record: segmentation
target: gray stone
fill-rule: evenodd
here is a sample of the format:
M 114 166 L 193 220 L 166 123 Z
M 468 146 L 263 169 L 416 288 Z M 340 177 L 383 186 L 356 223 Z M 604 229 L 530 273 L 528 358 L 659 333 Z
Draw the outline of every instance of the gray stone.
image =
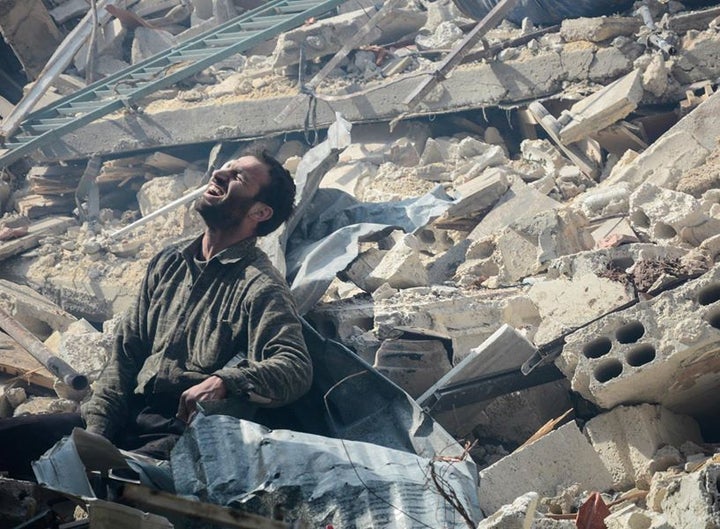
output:
M 537 507 L 539 497 L 537 493 L 533 492 L 529 492 L 514 500 L 511 504 L 502 506 L 500 509 L 478 524 L 477 529 L 530 529 Z
M 480 472 L 480 486 L 479 493 L 480 505 L 484 513 L 493 513 L 503 505 L 513 501 L 518 495 L 534 491 L 541 495 L 553 495 L 558 487 L 566 486 L 576 482 L 586 489 L 602 491 L 612 488 L 612 479 L 600 459 L 573 421 L 530 444 L 521 448 Z
M 682 477 L 677 486 L 670 488 L 662 501 L 662 509 L 671 528 L 678 529 L 714 529 L 720 526 L 720 496 L 717 485 L 720 474 L 720 463 L 711 463 L 697 471 Z
M 688 440 L 700 443 L 701 437 L 698 424 L 691 417 L 681 416 L 655 405 L 644 404 L 637 406 L 619 406 L 590 420 L 585 427 L 585 432 L 613 478 L 615 487 L 622 490 L 636 486 L 642 489 L 648 489 L 652 477 L 650 464 L 660 448 L 667 445 L 678 447 Z

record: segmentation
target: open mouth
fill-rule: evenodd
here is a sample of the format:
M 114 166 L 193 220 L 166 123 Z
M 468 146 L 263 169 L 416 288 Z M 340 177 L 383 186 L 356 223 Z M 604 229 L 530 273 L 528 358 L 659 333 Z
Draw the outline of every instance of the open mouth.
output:
M 208 185 L 207 190 L 206 188 L 205 194 L 212 196 L 222 196 L 225 194 L 225 190 L 219 183 L 215 181 L 211 181 Z

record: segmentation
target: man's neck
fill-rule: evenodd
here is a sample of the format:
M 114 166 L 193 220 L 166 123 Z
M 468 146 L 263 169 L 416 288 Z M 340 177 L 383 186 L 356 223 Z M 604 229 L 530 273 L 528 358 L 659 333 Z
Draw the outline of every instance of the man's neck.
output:
M 235 244 L 254 236 L 253 233 L 246 232 L 246 230 L 238 230 L 234 232 L 230 232 L 208 228 L 207 227 L 203 236 L 201 250 L 203 259 L 208 260 L 219 253 L 223 250 Z

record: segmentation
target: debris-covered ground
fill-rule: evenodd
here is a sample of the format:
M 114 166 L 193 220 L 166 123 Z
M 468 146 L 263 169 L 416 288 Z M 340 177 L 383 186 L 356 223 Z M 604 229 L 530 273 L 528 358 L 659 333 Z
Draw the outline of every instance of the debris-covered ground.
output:
M 464 38 L 483 25 L 468 15 L 488 2 L 417 1 L 343 2 L 327 16 L 308 19 L 139 97 L 129 95 L 138 78 L 111 77 L 155 54 L 165 54 L 259 6 L 250 0 L 99 2 L 95 52 L 88 54 L 92 11 L 86 0 L 29 0 L 0 6 L 0 132 L 6 139 L 0 158 L 0 307 L 91 382 L 97 379 L 112 346 L 114 327 L 133 300 L 149 259 L 166 244 L 199 233 L 202 225 L 188 200 L 134 229 L 117 232 L 202 185 L 214 144 L 222 143 L 232 151 L 263 146 L 275 154 L 297 178 L 305 177 L 318 143 L 336 134 L 345 138 L 328 147 L 318 188 L 305 186 L 294 229 L 277 254 L 306 319 L 323 337 L 338 341 L 408 393 L 416 405 L 452 435 L 480 471 L 476 500 L 486 519 L 457 515 L 457 527 L 504 528 L 710 529 L 720 527 L 720 400 L 720 100 L 715 93 L 720 72 L 720 7 L 716 2 L 647 0 L 583 17 L 584 1 L 573 5 L 579 16 L 540 24 L 521 16 L 544 2 L 523 2 L 504 20 L 485 29 L 472 48 L 459 51 Z M 74 410 L 86 395 L 59 383 L 14 340 L 0 332 L 0 417 Z M 80 123 L 86 99 L 62 110 L 75 128 L 58 133 L 51 117 L 39 115 L 32 126 L 57 132 L 17 157 L 17 127 L 29 113 L 106 78 L 106 100 L 119 102 L 96 119 Z M 29 483 L 0 480 L 0 527 L 16 527 L 36 515 L 51 491 Z M 398 509 L 392 522 L 357 516 L 356 526 L 419 527 L 427 524 Z M 152 73 L 166 78 L 193 60 L 187 50 L 181 60 Z M 54 513 L 67 523 L 85 517 L 87 508 Z M 113 528 L 111 506 L 88 525 Z M 38 100 L 22 113 L 22 94 L 33 98 L 34 82 Z M 154 528 L 171 522 L 152 518 Z M 443 70 L 454 53 L 457 64 Z

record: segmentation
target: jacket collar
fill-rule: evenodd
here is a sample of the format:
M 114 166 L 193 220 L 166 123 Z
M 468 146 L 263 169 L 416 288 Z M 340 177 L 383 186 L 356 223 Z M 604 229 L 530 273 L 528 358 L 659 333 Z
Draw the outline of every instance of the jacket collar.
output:
M 257 250 L 256 245 L 257 237 L 250 237 L 226 248 L 209 260 L 211 261 L 216 260 L 222 264 L 233 264 L 248 258 L 252 259 L 256 256 Z M 182 248 L 181 253 L 186 260 L 192 261 L 200 252 L 203 235 L 200 235 Z

